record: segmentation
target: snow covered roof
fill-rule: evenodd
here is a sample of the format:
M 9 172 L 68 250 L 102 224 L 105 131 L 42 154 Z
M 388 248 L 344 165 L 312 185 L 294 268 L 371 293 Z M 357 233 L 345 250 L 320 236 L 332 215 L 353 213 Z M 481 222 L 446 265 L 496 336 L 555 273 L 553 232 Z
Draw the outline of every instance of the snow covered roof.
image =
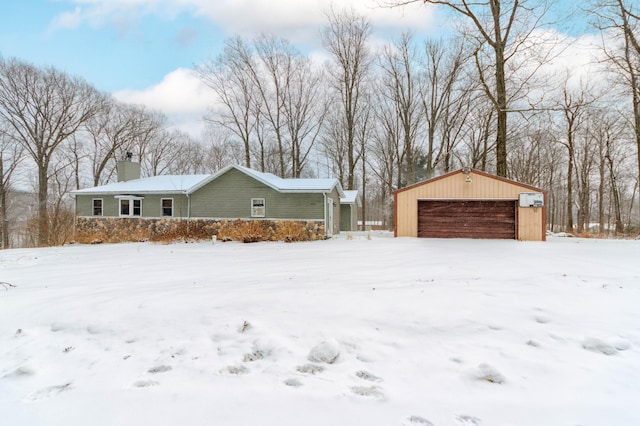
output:
M 72 194 L 127 194 L 175 193 L 190 193 L 192 188 L 198 187 L 200 183 L 208 180 L 212 175 L 165 175 L 114 183 L 91 188 L 73 191 Z
M 353 204 L 357 203 L 358 199 L 358 190 L 344 190 L 344 197 L 341 197 L 340 202 L 340 203 L 345 204 Z
M 332 191 L 334 187 L 338 187 L 338 192 L 342 198 L 345 194 L 338 180 L 334 178 L 313 178 L 309 179 L 297 178 L 290 178 L 284 179 L 270 173 L 261 172 L 245 167 L 237 165 L 231 165 L 222 169 L 210 177 L 207 181 L 201 183 L 195 188 L 191 192 L 196 190 L 226 173 L 231 169 L 235 169 L 272 188 L 280 192 L 298 192 L 302 193 L 311 192 L 327 192 Z
M 305 179 L 294 178 L 284 179 L 270 173 L 261 172 L 241 166 L 234 165 L 223 168 L 215 174 L 197 175 L 165 175 L 114 183 L 70 192 L 75 195 L 90 194 L 141 194 L 164 193 L 181 193 L 190 194 L 194 192 L 232 169 L 238 170 L 280 192 L 330 192 L 336 186 L 341 197 L 346 196 L 337 179 L 333 178 Z

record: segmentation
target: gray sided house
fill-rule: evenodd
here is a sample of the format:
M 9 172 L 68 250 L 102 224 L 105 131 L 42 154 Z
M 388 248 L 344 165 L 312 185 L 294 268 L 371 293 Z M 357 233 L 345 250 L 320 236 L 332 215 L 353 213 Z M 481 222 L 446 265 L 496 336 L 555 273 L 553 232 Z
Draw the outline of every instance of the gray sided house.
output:
M 344 190 L 344 196 L 340 200 L 340 231 L 358 231 L 358 212 L 360 205 L 358 190 Z
M 139 223 L 148 223 L 144 226 L 154 232 L 170 223 L 183 222 L 206 224 L 213 230 L 211 234 L 216 235 L 216 226 L 227 221 L 268 221 L 274 224 L 290 221 L 312 224 L 325 237 L 330 237 L 341 229 L 340 200 L 346 196 L 337 179 L 285 179 L 237 165 L 228 166 L 213 175 L 190 175 L 158 176 L 135 180 L 137 163 L 123 161 L 118 164 L 119 182 L 102 186 L 75 191 L 77 231 L 83 232 L 100 226 L 101 222 L 108 221 L 118 223 L 129 229 L 137 229 Z

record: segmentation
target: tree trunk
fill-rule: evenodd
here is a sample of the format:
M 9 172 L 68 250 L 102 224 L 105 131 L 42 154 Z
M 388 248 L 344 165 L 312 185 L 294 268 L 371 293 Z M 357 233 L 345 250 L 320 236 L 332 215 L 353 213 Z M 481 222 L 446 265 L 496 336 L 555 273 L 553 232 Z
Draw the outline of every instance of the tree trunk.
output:
M 572 179 L 573 175 L 573 142 L 571 139 L 568 143 L 568 154 L 567 177 L 567 200 L 566 207 L 567 205 L 566 218 L 566 226 L 565 230 L 570 233 L 573 232 L 573 200 L 572 195 L 573 187 L 573 183 Z
M 496 141 L 496 175 L 502 177 L 507 177 L 507 109 L 505 71 L 504 48 L 501 43 L 496 45 L 495 51 L 496 73 L 497 130 Z
M 48 207 L 48 164 L 39 164 L 38 167 L 38 239 L 38 246 L 44 247 L 49 245 L 49 234 Z
M 2 219 L 1 226 L 1 233 L 2 249 L 9 248 L 8 237 L 8 226 L 6 202 L 6 192 L 4 170 L 3 155 L 0 150 L 0 214 Z

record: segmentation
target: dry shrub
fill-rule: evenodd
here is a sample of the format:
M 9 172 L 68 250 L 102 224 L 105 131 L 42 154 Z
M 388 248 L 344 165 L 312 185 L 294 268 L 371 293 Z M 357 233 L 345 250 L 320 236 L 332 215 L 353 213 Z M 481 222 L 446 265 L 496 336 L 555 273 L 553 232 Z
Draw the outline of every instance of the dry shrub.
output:
M 277 222 L 275 239 L 284 241 L 288 242 L 309 241 L 309 236 L 306 227 L 302 223 L 298 222 L 288 221 Z
M 247 243 L 263 241 L 267 240 L 266 236 L 267 234 L 264 223 L 261 221 L 246 221 L 239 219 L 235 221 L 223 223 L 218 232 L 218 239 L 222 241 L 240 241 Z
M 244 221 L 238 225 L 238 233 L 240 240 L 246 243 L 265 241 L 265 231 L 263 222 L 259 221 Z
M 217 240 L 224 242 L 232 241 L 237 239 L 237 231 L 236 227 L 235 222 L 224 221 L 220 227 L 217 234 Z
M 219 241 L 242 241 L 247 243 L 262 241 L 299 241 L 318 240 L 323 238 L 323 227 L 321 223 L 310 221 L 306 221 L 235 220 L 187 219 L 126 218 L 110 217 L 90 218 L 78 217 L 76 221 L 76 229 L 75 240 L 80 243 L 148 241 L 171 243 L 172 242 L 185 242 L 210 239 L 212 235 L 216 235 Z

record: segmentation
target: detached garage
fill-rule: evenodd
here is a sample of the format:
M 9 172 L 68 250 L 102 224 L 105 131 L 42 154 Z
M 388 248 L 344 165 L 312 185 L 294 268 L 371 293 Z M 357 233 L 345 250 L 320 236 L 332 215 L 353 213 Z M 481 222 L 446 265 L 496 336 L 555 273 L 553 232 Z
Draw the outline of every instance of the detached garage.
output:
M 546 234 L 546 195 L 543 190 L 473 169 L 462 169 L 394 191 L 395 211 L 395 236 L 400 237 L 447 238 L 468 238 L 511 239 L 537 241 L 544 241 Z

